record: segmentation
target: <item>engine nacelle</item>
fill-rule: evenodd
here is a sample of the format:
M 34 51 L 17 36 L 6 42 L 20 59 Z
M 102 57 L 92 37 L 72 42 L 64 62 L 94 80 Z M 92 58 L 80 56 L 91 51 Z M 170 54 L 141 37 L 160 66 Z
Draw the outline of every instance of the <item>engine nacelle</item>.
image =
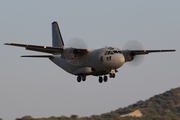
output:
M 134 58 L 133 52 L 129 50 L 125 50 L 123 51 L 122 51 L 126 62 L 132 61 Z
M 61 58 L 64 59 L 69 59 L 67 60 L 75 59 L 77 56 L 75 52 L 75 49 L 73 48 L 65 48 L 65 49 L 61 55 Z

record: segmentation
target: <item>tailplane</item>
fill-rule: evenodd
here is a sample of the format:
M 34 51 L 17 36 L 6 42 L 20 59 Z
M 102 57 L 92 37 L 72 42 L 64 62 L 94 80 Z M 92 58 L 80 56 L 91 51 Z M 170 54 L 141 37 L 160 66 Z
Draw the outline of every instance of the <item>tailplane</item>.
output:
M 61 35 L 59 27 L 57 22 L 53 22 L 52 25 L 52 46 L 55 47 L 62 47 L 60 48 L 64 47 L 64 43 Z

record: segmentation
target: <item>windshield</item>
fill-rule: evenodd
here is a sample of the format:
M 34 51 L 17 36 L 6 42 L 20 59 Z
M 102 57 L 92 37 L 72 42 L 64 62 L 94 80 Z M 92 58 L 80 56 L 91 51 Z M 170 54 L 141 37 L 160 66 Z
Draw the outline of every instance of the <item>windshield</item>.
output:
M 122 51 L 106 51 L 105 54 L 106 55 L 119 54 L 119 53 L 122 54 Z

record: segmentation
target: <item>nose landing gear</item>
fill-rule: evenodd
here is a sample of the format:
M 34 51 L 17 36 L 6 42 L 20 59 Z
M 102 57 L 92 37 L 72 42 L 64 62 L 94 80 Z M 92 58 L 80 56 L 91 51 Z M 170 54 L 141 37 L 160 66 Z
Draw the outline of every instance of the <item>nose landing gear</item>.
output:
M 110 73 L 109 74 L 110 79 L 111 78 L 115 78 L 115 73 L 117 70 L 112 69 Z
M 115 78 L 115 73 L 110 73 L 109 76 L 111 78 Z

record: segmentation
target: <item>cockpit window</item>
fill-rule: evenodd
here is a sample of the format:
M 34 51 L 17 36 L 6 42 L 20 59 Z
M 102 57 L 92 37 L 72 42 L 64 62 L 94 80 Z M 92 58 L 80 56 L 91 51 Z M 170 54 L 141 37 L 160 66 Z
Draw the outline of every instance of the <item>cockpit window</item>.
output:
M 108 56 L 110 53 L 110 51 L 108 51 Z
M 119 52 L 117 51 L 112 51 L 116 54 Z
M 106 50 L 105 55 L 110 55 L 115 53 L 112 51 L 107 51 Z
M 122 51 L 117 51 L 121 54 L 122 54 Z
M 110 54 L 114 54 L 113 51 L 109 51 L 108 53 Z
M 119 54 L 119 53 L 122 54 L 122 51 L 106 51 L 105 54 L 106 55 Z

